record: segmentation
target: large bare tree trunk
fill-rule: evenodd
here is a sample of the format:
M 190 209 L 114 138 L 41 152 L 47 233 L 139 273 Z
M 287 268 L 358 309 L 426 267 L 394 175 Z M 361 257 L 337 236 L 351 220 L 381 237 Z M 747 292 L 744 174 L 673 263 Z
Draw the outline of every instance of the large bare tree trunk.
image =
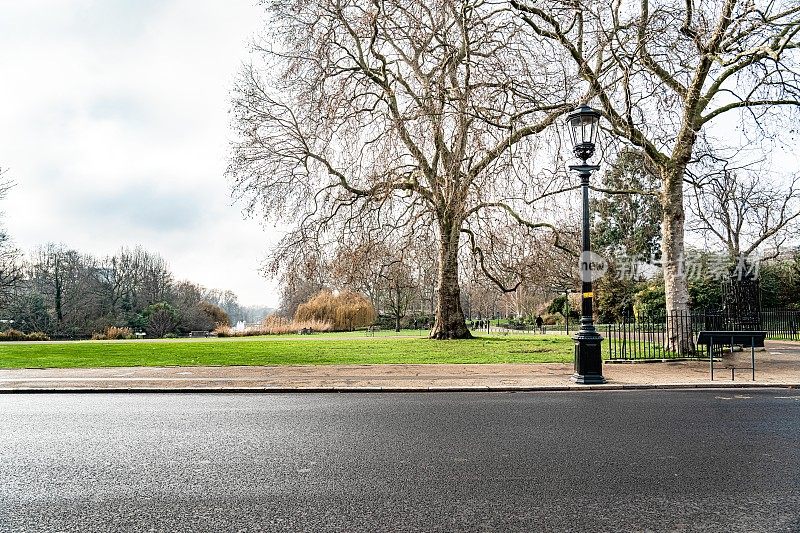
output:
M 685 220 L 682 183 L 683 172 L 674 170 L 667 173 L 664 180 L 663 216 L 662 223 L 662 258 L 667 312 L 686 311 L 688 307 L 688 285 L 682 265 L 684 249 L 684 224 Z
M 689 295 L 684 262 L 684 225 L 685 219 L 682 184 L 684 167 L 674 167 L 665 172 L 664 179 L 662 234 L 662 260 L 665 290 L 667 321 L 667 348 L 680 353 L 688 353 L 693 347 L 691 327 L 688 319 L 689 307 Z
M 439 263 L 437 286 L 438 290 L 435 322 L 429 338 L 438 339 L 458 339 L 473 338 L 466 325 L 465 318 L 461 307 L 460 290 L 458 275 L 458 251 L 460 232 L 460 224 L 449 222 L 440 224 Z

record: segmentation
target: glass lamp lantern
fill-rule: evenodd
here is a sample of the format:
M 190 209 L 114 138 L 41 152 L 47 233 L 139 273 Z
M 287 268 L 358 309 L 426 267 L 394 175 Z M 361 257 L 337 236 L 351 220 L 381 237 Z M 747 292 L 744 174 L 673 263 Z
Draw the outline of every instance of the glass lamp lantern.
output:
M 572 113 L 567 118 L 569 132 L 573 143 L 575 156 L 586 162 L 594 153 L 599 129 L 599 122 L 601 115 L 599 112 L 584 104 L 580 106 Z

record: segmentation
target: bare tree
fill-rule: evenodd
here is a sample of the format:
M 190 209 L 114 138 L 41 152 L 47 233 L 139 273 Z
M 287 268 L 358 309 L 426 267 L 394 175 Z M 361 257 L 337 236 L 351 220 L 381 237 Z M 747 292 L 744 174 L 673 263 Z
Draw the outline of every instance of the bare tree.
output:
M 381 274 L 382 284 L 381 284 L 386 296 L 384 300 L 384 310 L 388 311 L 393 318 L 396 332 L 400 332 L 402 319 L 406 317 L 417 288 L 417 283 L 412 277 L 412 271 L 409 265 L 401 260 L 396 260 L 385 268 Z
M 165 300 L 175 284 L 167 262 L 159 254 L 148 251 L 141 246 L 130 248 L 123 247 L 115 255 L 102 259 L 97 270 L 104 287 L 104 301 L 108 312 L 113 314 L 124 313 L 140 313 L 146 306 Z
M 725 169 L 719 173 L 707 176 L 694 182 L 691 210 L 695 218 L 694 223 L 690 223 L 689 228 L 717 241 L 723 245 L 731 258 L 746 260 L 761 249 L 765 259 L 777 257 L 786 240 L 800 238 L 800 177 L 796 177 L 784 187 L 774 184 L 763 174 L 756 175 L 742 171 L 738 172 Z
M 562 50 L 568 64 L 579 74 L 610 126 L 610 131 L 643 151 L 648 171 L 661 178 L 662 248 L 667 307 L 668 311 L 686 311 L 689 299 L 687 281 L 679 265 L 684 251 L 684 181 L 686 170 L 712 142 L 707 137 L 713 134 L 734 145 L 739 140 L 721 128 L 711 129 L 724 115 L 744 122 L 752 136 L 745 141 L 768 140 L 774 132 L 769 126 L 780 117 L 774 112 L 778 106 L 797 106 L 800 89 L 797 66 L 798 33 L 800 29 L 800 4 L 795 0 L 773 1 L 715 0 L 695 2 L 641 0 L 638 4 L 616 1 L 553 1 L 543 4 L 511 0 L 534 33 Z
M 518 225 L 546 231 L 550 224 L 534 222 L 531 207 L 546 189 L 535 185 L 536 137 L 579 99 L 573 81 L 544 57 L 538 42 L 520 30 L 522 23 L 504 2 L 473 0 L 434 0 L 427 2 L 332 0 L 270 3 L 269 32 L 256 47 L 255 63 L 245 68 L 234 90 L 233 124 L 239 139 L 233 144 L 229 172 L 239 195 L 249 200 L 250 210 L 263 212 L 268 218 L 294 222 L 294 230 L 282 241 L 283 250 L 295 250 L 352 231 L 363 231 L 369 220 L 383 227 L 433 227 L 437 234 L 438 260 L 436 320 L 430 336 L 437 339 L 470 337 L 461 308 L 458 265 L 461 235 L 488 213 L 502 214 Z
M 280 304 L 277 314 L 290 320 L 294 317 L 299 306 L 307 302 L 322 290 L 328 288 L 329 283 L 329 261 L 318 247 L 304 246 L 282 246 L 275 250 L 271 259 L 264 270 L 268 274 L 279 279 L 280 285 Z
M 13 290 L 23 278 L 23 271 L 20 251 L 13 243 L 10 237 L 4 227 L 0 225 L 0 310 L 8 304 L 10 295 Z M 4 199 L 7 193 L 13 184 L 7 181 L 0 181 L 0 200 Z M 5 172 L 0 167 L 0 179 Z
M 423 306 L 425 283 L 436 276 L 437 267 L 436 258 L 431 256 L 430 249 L 436 242 L 433 232 L 420 231 L 401 240 L 392 231 L 387 234 L 381 232 L 353 234 L 353 239 L 338 246 L 331 262 L 331 279 L 333 286 L 357 291 L 367 296 L 379 314 L 392 316 L 396 332 L 400 330 L 401 322 L 415 306 L 418 310 Z
M 43 296 L 49 310 L 54 317 L 54 332 L 59 334 L 74 335 L 93 330 L 93 321 L 103 316 L 103 287 L 98 271 L 97 260 L 91 256 L 58 244 L 51 243 L 38 249 L 28 266 L 28 276 L 33 289 Z
M 381 292 L 380 287 L 381 273 L 385 266 L 385 259 L 390 253 L 381 241 L 373 242 L 367 234 L 358 240 L 345 243 L 335 250 L 330 267 L 330 276 L 333 286 L 340 288 L 347 288 L 365 295 L 376 310 L 380 313 L 381 303 Z
M 8 303 L 11 294 L 23 278 L 23 265 L 19 251 L 16 247 L 7 240 L 0 236 L 0 310 Z
M 473 269 L 467 268 L 464 278 L 464 297 L 468 304 L 470 312 L 470 318 L 482 321 L 493 318 L 498 306 L 503 293 L 499 290 L 497 286 L 488 280 Z
M 249 308 L 240 304 L 238 300 L 238 296 L 231 290 L 212 289 L 204 290 L 202 297 L 203 301 L 218 307 L 225 311 L 229 318 L 232 326 L 239 321 L 250 322 L 259 322 L 267 315 L 266 308 Z

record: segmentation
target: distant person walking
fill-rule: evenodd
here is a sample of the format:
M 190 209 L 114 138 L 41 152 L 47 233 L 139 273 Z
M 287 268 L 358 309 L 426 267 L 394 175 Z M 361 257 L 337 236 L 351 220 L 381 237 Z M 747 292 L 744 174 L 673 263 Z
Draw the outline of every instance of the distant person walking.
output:
M 542 317 L 538 314 L 535 320 L 536 327 L 539 332 L 543 334 L 545 333 L 544 327 L 544 323 Z

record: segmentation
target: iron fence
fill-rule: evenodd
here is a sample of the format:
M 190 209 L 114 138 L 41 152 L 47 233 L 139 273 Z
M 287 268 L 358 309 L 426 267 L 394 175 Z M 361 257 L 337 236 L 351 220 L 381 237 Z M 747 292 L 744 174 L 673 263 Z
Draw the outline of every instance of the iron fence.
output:
M 724 311 L 708 310 L 699 310 L 624 317 L 616 323 L 606 324 L 601 328 L 605 333 L 608 358 L 614 360 L 631 360 L 697 358 L 705 356 L 693 344 L 698 332 L 705 330 L 766 331 L 768 339 L 799 340 L 798 327 L 800 323 L 800 311 L 781 309 L 770 309 L 748 315 L 733 315 Z
M 795 310 L 777 309 L 764 310 L 760 314 L 760 329 L 766 331 L 768 339 L 779 340 L 800 340 L 800 335 L 798 332 L 798 324 L 800 324 L 800 311 Z

